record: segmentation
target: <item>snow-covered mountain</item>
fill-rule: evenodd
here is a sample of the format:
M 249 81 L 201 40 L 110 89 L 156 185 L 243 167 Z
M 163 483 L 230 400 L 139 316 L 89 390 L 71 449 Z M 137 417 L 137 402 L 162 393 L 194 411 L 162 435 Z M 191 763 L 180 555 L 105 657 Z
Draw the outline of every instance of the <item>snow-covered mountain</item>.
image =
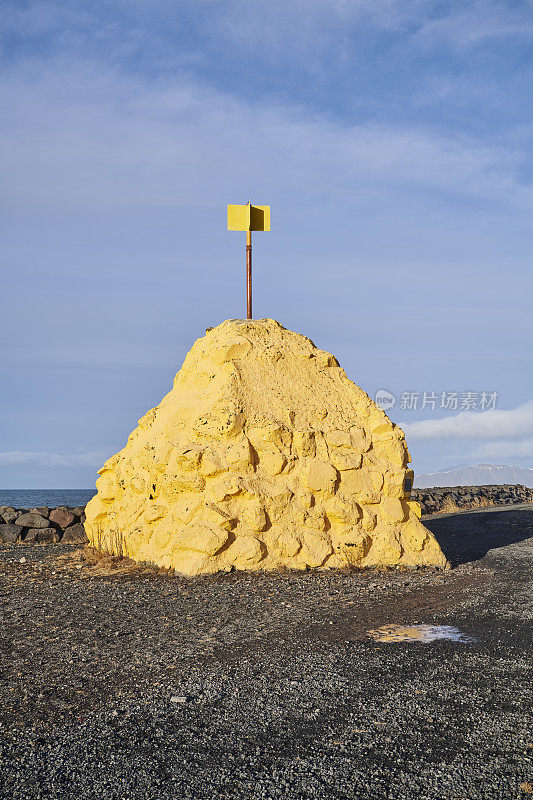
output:
M 415 476 L 414 484 L 415 488 L 426 488 L 440 486 L 472 486 L 487 485 L 520 484 L 533 489 L 533 468 L 514 466 L 480 464 L 473 466 L 463 466 L 441 470 L 435 473 Z

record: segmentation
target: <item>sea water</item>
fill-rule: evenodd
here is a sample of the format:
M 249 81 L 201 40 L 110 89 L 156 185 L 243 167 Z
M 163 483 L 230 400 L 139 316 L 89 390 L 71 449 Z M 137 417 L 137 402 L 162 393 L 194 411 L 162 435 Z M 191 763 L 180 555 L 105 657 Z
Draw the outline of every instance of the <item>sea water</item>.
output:
M 43 506 L 47 506 L 51 508 L 64 505 L 73 507 L 85 505 L 96 493 L 96 488 L 91 489 L 0 489 L 0 505 L 7 506 L 12 506 L 16 508 L 33 508 Z

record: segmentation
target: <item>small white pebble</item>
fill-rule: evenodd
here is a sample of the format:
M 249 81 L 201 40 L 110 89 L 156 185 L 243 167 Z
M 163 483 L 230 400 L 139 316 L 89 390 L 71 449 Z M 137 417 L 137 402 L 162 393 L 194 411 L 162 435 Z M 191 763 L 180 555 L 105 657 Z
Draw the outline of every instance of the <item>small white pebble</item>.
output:
M 188 701 L 186 696 L 177 696 L 175 695 L 170 698 L 170 702 L 174 704 L 184 704 Z
M 18 563 L 26 563 L 26 559 L 27 558 L 23 557 L 21 559 L 20 557 L 20 562 Z

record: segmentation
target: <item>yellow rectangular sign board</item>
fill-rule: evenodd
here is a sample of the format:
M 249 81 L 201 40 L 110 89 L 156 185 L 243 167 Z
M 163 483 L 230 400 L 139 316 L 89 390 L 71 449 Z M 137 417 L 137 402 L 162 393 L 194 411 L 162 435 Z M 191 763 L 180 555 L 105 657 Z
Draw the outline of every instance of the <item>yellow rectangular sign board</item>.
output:
M 227 224 L 228 230 L 245 231 L 270 231 L 270 206 L 261 206 L 247 204 L 243 205 L 227 205 Z

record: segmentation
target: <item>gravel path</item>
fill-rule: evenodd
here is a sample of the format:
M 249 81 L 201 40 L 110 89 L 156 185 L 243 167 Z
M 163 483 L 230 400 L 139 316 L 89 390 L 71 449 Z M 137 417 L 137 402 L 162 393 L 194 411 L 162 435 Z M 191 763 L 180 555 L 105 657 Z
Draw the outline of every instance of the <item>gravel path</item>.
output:
M 388 798 L 401 799 L 520 798 L 533 794 L 530 659 L 533 505 L 425 518 L 456 568 L 449 572 L 319 573 L 221 576 L 184 579 L 146 568 L 88 566 L 73 545 L 0 546 L 1 624 L 0 796 L 12 798 L 138 799 L 263 798 Z M 386 625 L 453 625 L 476 642 L 451 641 L 383 643 L 370 638 L 367 631 Z

